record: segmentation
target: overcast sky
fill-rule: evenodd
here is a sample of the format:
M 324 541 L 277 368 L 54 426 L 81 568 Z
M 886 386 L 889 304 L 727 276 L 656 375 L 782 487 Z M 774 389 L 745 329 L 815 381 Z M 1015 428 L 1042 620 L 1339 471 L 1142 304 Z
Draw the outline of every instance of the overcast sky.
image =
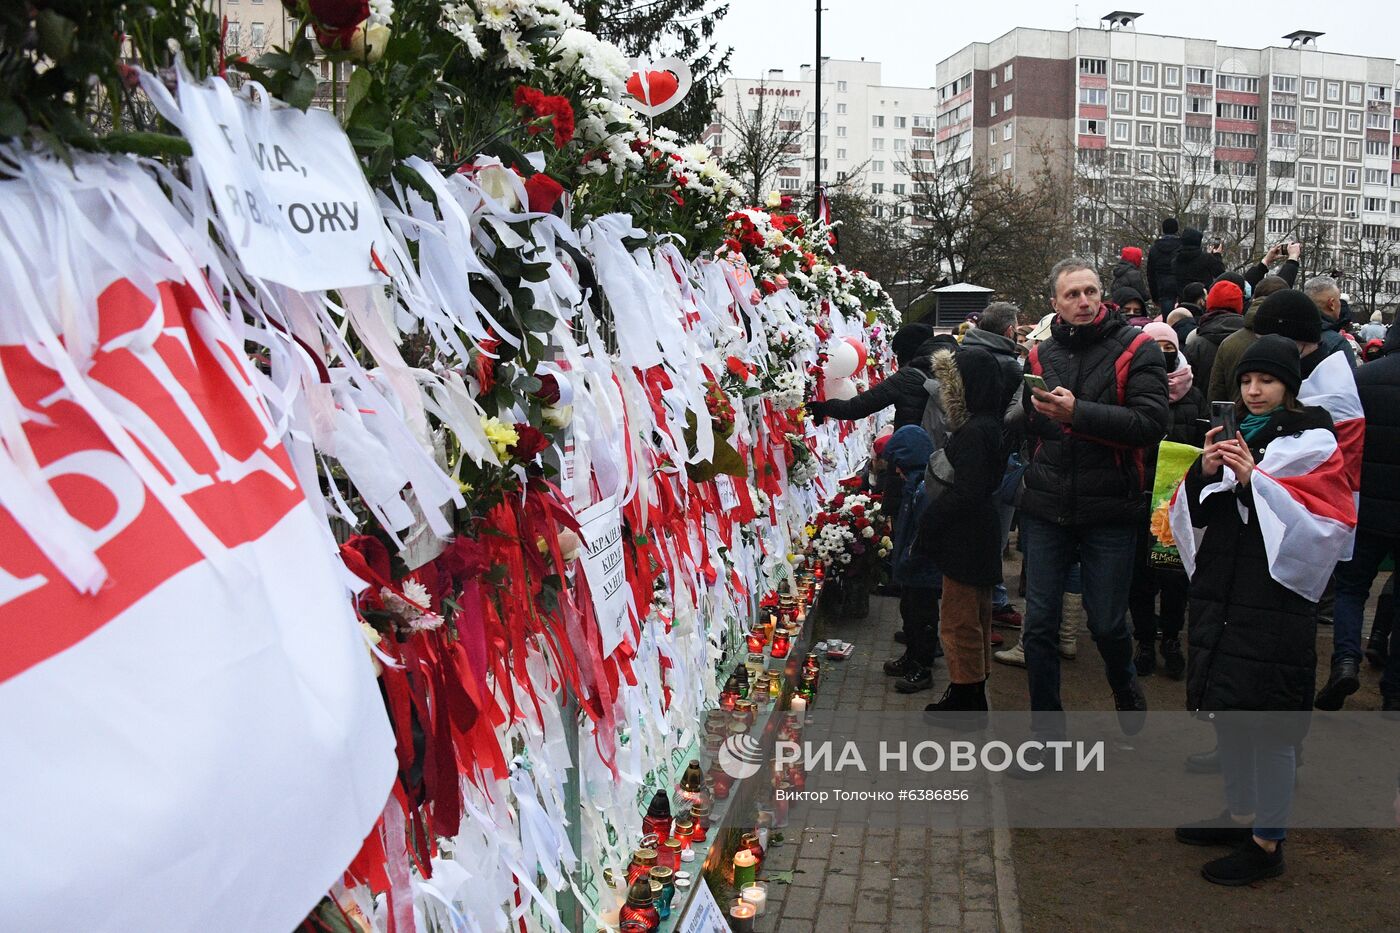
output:
M 927 0 L 823 0 L 823 50 L 828 57 L 882 61 L 883 82 L 888 85 L 931 87 L 936 63 L 972 41 L 989 41 L 1017 26 L 1057 29 L 1073 28 L 1078 11 L 1079 26 L 1097 27 L 1100 16 L 1117 9 L 1104 0 L 1095 4 L 1037 0 L 962 0 L 932 3 Z M 1139 32 L 1212 39 L 1223 43 L 1256 48 L 1285 44 L 1279 37 L 1299 29 L 1325 32 L 1318 46 L 1327 51 L 1400 58 L 1400 7 L 1391 0 L 1275 0 L 1259 3 L 1230 0 L 1131 0 L 1120 7 L 1144 13 L 1138 21 Z M 799 64 L 814 62 L 815 0 L 730 0 L 730 9 L 717 31 L 720 42 L 733 46 L 732 74 L 742 77 L 758 77 L 768 68 L 785 68 L 787 78 L 796 79 Z

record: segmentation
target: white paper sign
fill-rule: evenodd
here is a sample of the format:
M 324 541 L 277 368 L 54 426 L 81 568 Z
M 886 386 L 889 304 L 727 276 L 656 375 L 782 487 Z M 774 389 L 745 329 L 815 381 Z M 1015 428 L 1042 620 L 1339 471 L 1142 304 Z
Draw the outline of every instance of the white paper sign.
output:
M 585 550 L 581 558 L 588 582 L 602 638 L 602 652 L 605 657 L 612 653 L 623 640 L 626 627 L 629 590 L 626 582 L 620 511 L 614 498 L 610 497 L 578 513 Z
M 719 905 L 704 878 L 696 878 L 694 890 L 689 906 L 676 929 L 676 933 L 729 933 L 730 928 Z
M 178 89 L 182 125 L 242 264 L 252 275 L 302 291 L 381 284 L 388 281 L 371 260 L 372 247 L 380 257 L 387 255 L 387 236 L 380 212 L 346 136 L 333 115 L 325 110 L 261 106 L 234 95 L 221 79 L 213 78 L 202 84 L 182 80 Z
M 719 503 L 724 512 L 733 512 L 739 508 L 740 503 L 734 483 L 734 478 L 726 474 L 720 474 L 715 479 Z

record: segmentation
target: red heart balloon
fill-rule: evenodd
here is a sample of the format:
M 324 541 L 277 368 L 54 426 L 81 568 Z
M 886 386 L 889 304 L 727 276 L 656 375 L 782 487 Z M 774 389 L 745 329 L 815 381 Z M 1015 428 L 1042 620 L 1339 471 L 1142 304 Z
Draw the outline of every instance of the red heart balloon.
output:
M 629 78 L 626 85 L 627 91 L 636 99 L 649 106 L 656 106 L 664 104 L 676 94 L 679 86 L 679 78 L 671 71 L 651 71 L 646 74 L 648 94 L 643 93 L 641 74 L 634 72 Z

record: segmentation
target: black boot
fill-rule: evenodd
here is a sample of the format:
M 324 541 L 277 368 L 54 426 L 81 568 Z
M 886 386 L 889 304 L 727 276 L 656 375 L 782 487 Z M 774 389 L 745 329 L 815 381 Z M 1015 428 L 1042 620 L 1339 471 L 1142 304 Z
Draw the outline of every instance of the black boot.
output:
M 1209 862 L 1201 870 L 1203 878 L 1213 883 L 1228 886 L 1242 886 L 1284 874 L 1284 843 L 1279 840 L 1273 853 L 1266 852 L 1251 838 L 1239 846 L 1232 854 Z
M 898 657 L 885 661 L 883 667 L 884 672 L 888 675 L 898 677 L 903 677 L 910 669 L 918 666 L 914 661 L 911 655 L 906 651 Z
M 1176 637 L 1168 638 L 1164 637 L 1161 644 L 1161 650 L 1164 672 L 1168 677 L 1174 680 L 1181 680 L 1186 667 L 1186 659 L 1182 649 L 1180 639 Z
M 1317 694 L 1314 705 L 1318 710 L 1335 711 L 1342 709 L 1346 697 L 1356 692 L 1359 688 L 1358 663 L 1354 658 L 1343 657 L 1334 660 L 1331 669 L 1331 674 L 1327 683 Z
M 895 684 L 895 690 L 903 695 L 931 689 L 933 685 L 933 675 L 931 667 L 911 663 L 907 671 Z
M 1374 668 L 1383 669 L 1386 663 L 1388 655 L 1388 643 L 1390 639 L 1390 625 L 1383 625 L 1378 617 L 1373 623 L 1372 630 L 1365 649 L 1365 656 L 1369 664 Z
M 965 731 L 985 728 L 988 721 L 988 707 L 985 691 L 985 681 L 971 684 L 950 683 L 941 700 L 925 707 L 925 720 L 931 725 Z
M 1154 673 L 1156 665 L 1156 653 L 1154 641 L 1149 640 L 1139 641 L 1134 659 L 1134 665 L 1138 676 L 1149 676 Z

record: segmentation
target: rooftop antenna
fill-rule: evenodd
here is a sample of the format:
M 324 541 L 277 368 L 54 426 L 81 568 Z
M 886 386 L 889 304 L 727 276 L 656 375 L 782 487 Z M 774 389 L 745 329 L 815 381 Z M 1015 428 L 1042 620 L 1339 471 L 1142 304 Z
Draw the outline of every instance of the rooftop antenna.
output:
M 1124 30 L 1135 31 L 1135 20 L 1140 17 L 1142 13 L 1127 11 L 1114 11 L 1101 17 L 1102 28 L 1109 30 Z
M 1310 46 L 1316 48 L 1316 39 L 1326 33 L 1306 30 L 1299 30 L 1281 37 L 1289 41 L 1289 48 L 1297 48 L 1304 49 Z

